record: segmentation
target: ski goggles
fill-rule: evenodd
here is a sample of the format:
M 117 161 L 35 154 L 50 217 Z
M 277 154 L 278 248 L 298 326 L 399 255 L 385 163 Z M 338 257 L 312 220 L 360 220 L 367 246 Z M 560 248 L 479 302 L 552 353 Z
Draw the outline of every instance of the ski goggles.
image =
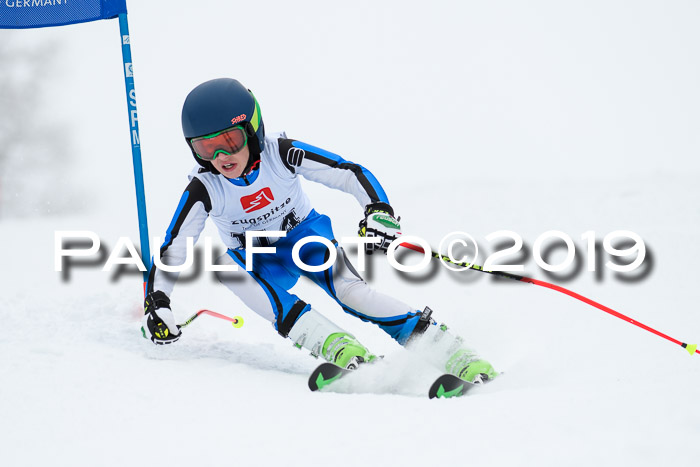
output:
M 240 126 L 235 126 L 210 135 L 200 137 L 192 138 L 190 143 L 197 157 L 206 161 L 212 161 L 221 153 L 228 155 L 232 155 L 242 150 L 245 146 L 247 142 L 247 134 L 244 128 Z

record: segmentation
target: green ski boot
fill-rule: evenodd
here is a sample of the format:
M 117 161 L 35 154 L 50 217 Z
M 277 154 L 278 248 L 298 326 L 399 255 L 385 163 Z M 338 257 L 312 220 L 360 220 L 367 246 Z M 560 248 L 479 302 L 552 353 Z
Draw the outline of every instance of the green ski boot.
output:
M 465 349 L 460 349 L 451 356 L 445 366 L 447 372 L 458 377 L 463 380 L 473 383 L 484 383 L 496 377 L 498 374 L 488 361 L 482 359 L 472 351 Z
M 353 370 L 358 368 L 360 363 L 369 362 L 377 357 L 372 354 L 352 336 L 346 333 L 338 332 L 328 336 L 323 345 L 322 350 L 322 354 L 326 360 L 333 363 L 342 368 Z

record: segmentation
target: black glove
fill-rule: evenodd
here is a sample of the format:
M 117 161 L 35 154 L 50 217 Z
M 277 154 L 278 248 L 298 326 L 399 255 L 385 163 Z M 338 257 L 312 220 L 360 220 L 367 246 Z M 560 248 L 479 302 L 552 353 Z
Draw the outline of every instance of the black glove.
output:
M 147 295 L 145 299 L 145 313 L 142 322 L 142 331 L 144 338 L 149 338 L 155 344 L 169 344 L 175 342 L 180 338 L 181 334 L 180 330 L 175 321 L 174 316 L 170 308 L 170 300 L 164 292 L 160 291 L 156 291 Z
M 365 218 L 360 221 L 358 234 L 362 237 L 375 237 L 381 240 L 373 244 L 364 244 L 366 254 L 371 254 L 376 250 L 387 251 L 389 244 L 401 235 L 399 221 L 395 218 L 393 209 L 389 204 L 380 202 L 370 204 L 365 207 Z

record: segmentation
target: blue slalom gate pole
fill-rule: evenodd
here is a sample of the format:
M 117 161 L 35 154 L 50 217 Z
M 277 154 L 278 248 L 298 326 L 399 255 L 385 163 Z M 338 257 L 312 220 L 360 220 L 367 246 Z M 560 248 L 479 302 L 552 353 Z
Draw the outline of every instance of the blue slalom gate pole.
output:
M 15 0 L 0 1 L 0 29 L 23 29 L 61 26 L 107 19 L 119 18 L 128 113 L 136 194 L 140 237 L 141 255 L 147 270 L 143 273 L 145 291 L 151 260 L 149 244 L 143 176 L 137 113 L 127 16 L 126 0 L 65 0 L 61 1 Z
M 135 91 L 128 24 L 126 12 L 118 15 L 122 47 L 122 53 L 124 70 L 127 105 L 131 137 L 132 156 L 138 215 L 141 255 L 147 270 L 143 272 L 144 294 L 146 289 L 151 258 L 149 240 L 142 163 Z

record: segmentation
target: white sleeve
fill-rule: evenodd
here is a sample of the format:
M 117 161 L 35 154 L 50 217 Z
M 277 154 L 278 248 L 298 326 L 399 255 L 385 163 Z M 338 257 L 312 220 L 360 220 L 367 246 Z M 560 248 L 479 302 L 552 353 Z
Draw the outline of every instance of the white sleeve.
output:
M 211 208 L 211 203 L 209 195 L 203 183 L 197 178 L 193 178 L 183 193 L 174 216 L 167 230 L 164 242 L 160 249 L 161 262 L 165 265 L 180 265 L 185 262 L 187 253 L 187 237 L 193 237 L 193 243 L 196 243 L 203 229 Z M 148 279 L 147 293 L 160 290 L 169 297 L 180 273 L 174 272 L 166 272 L 156 267 L 154 262 L 151 266 Z
M 356 198 L 363 208 L 369 204 L 379 202 L 389 204 L 388 198 L 381 185 L 371 172 L 362 166 L 346 160 L 335 154 L 302 142 L 281 137 L 278 141 L 280 158 L 287 169 L 293 173 L 299 174 L 308 179 L 345 192 L 351 194 Z

